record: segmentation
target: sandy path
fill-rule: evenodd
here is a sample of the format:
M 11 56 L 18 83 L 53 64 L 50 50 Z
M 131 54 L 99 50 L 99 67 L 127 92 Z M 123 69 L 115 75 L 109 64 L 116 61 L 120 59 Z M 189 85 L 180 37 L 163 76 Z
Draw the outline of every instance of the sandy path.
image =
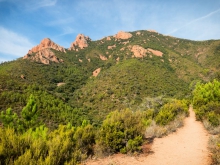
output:
M 207 132 L 203 127 L 201 123 L 195 120 L 195 114 L 192 110 L 190 107 L 190 116 L 184 120 L 184 127 L 181 128 L 176 132 L 163 138 L 155 138 L 151 149 L 152 153 L 148 156 L 144 155 L 137 157 L 131 157 L 124 155 L 120 154 L 114 155 L 105 159 L 93 160 L 86 163 L 88 165 L 209 165 L 211 161 L 210 154 L 207 147 L 209 136 Z

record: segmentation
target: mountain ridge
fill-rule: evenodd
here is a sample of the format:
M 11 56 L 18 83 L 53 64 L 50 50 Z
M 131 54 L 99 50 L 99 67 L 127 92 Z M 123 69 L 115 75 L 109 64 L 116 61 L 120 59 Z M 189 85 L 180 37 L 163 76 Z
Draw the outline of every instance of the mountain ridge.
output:
M 61 121 L 65 123 L 70 122 L 74 125 L 85 119 L 89 120 L 93 123 L 99 125 L 108 113 L 116 109 L 122 109 L 127 108 L 138 109 L 144 102 L 148 98 L 162 97 L 167 98 L 186 98 L 190 97 L 189 93 L 194 84 L 199 81 L 206 82 L 218 77 L 220 66 L 219 56 L 220 52 L 220 40 L 198 41 L 187 40 L 163 35 L 154 31 L 139 30 L 132 32 L 119 32 L 115 35 L 105 37 L 99 40 L 93 41 L 90 38 L 80 34 L 72 44 L 74 48 L 73 50 L 64 48 L 58 45 L 49 39 L 44 46 L 38 45 L 38 51 L 32 52 L 28 55 L 15 61 L 7 62 L 0 65 L 0 101 L 3 103 L 0 107 L 0 111 L 7 109 L 9 105 L 14 109 L 19 112 L 30 94 L 34 93 L 37 95 L 41 118 L 48 124 L 53 123 L 50 127 L 57 127 L 56 120 Z M 55 106 L 39 98 L 38 93 L 45 92 L 44 97 L 50 98 Z M 60 105 L 60 109 L 64 109 L 65 113 L 56 109 L 55 105 Z M 74 111 L 73 115 L 70 109 Z M 57 115 L 51 115 L 52 112 Z M 65 116 L 64 118 L 57 116 Z M 79 119 L 76 119 L 77 115 Z

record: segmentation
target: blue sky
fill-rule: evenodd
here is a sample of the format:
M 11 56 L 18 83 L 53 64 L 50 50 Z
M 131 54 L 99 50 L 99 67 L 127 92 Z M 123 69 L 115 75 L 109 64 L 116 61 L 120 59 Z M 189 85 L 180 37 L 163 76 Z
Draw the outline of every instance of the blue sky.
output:
M 197 40 L 220 39 L 220 0 L 134 0 L 0 0 L 0 62 L 13 60 L 23 56 L 34 46 L 40 43 L 43 38 L 49 38 L 63 47 L 68 48 L 75 39 L 78 33 L 82 33 L 93 40 L 97 40 L 107 36 L 116 34 L 120 30 L 126 31 L 147 30 L 152 29 L 166 35 L 170 35 L 181 38 Z

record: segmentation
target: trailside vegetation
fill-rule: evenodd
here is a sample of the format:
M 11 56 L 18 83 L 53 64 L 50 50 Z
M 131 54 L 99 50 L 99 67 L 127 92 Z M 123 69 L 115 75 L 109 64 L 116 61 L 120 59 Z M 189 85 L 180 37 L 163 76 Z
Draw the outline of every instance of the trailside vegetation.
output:
M 109 113 L 103 122 L 100 127 L 95 127 L 87 120 L 83 120 L 81 126 L 74 126 L 69 123 L 66 125 L 59 124 L 58 128 L 52 130 L 47 128 L 38 117 L 38 108 L 34 96 L 31 95 L 26 105 L 23 109 L 20 115 L 12 112 L 10 108 L 1 113 L 0 120 L 3 126 L 0 129 L 0 163 L 3 164 L 78 164 L 90 156 L 96 155 L 97 156 L 107 155 L 119 152 L 124 153 L 128 153 L 141 152 L 141 146 L 145 139 L 145 131 L 153 120 L 160 118 L 159 123 L 163 123 L 163 126 L 174 120 L 176 115 L 183 113 L 188 113 L 185 109 L 187 105 L 182 101 L 176 100 L 161 106 L 161 109 L 169 119 L 169 121 L 165 118 L 161 117 L 160 111 L 150 109 L 134 111 L 130 110 L 131 109 L 117 110 Z M 172 107 L 172 111 L 167 107 Z

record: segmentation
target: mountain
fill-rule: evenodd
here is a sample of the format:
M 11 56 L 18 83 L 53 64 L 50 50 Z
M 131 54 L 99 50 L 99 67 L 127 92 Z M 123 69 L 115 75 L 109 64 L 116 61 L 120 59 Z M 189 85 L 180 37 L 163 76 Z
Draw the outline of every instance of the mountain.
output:
M 95 125 L 99 125 L 107 114 L 112 111 L 118 109 L 130 108 L 136 110 L 142 105 L 147 98 L 154 98 L 158 97 L 169 98 L 186 98 L 190 97 L 190 91 L 194 84 L 199 81 L 206 82 L 220 77 L 220 40 L 194 41 L 167 36 L 161 34 L 154 31 L 138 30 L 140 31 L 128 32 L 119 31 L 116 35 L 105 37 L 96 41 L 92 41 L 89 37 L 79 34 L 74 42 L 66 49 L 47 38 L 42 40 L 40 44 L 30 50 L 25 56 L 14 61 L 2 63 L 0 66 L 0 111 L 4 111 L 10 107 L 15 111 L 19 113 L 26 104 L 28 99 L 31 94 L 35 96 L 39 111 L 40 120 L 51 128 L 56 128 L 59 124 L 71 122 L 74 125 L 80 125 L 85 118 Z

